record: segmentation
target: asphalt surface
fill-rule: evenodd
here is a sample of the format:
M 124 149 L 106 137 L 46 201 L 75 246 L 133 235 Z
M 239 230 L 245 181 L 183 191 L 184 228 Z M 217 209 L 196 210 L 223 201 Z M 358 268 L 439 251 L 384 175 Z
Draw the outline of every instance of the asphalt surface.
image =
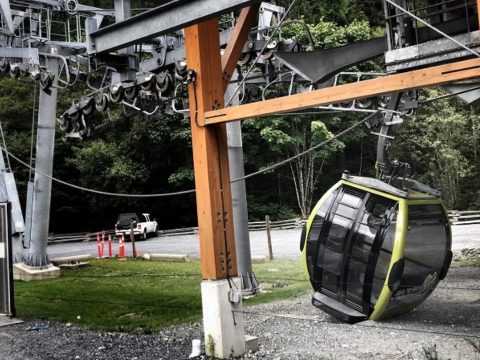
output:
M 179 235 L 177 236 L 164 236 L 148 238 L 146 241 L 136 241 L 136 250 L 143 254 L 147 253 L 160 254 L 177 254 L 188 255 L 193 258 L 199 258 L 199 244 L 198 235 Z M 272 230 L 271 234 L 273 255 L 277 258 L 297 258 L 300 256 L 299 241 L 301 233 L 301 228 L 292 230 Z M 452 247 L 453 251 L 469 248 L 480 248 L 480 224 L 472 225 L 458 225 L 452 227 Z M 48 246 L 48 254 L 50 258 L 54 258 L 70 256 L 85 255 L 97 256 L 97 247 L 96 242 L 81 242 L 57 244 L 52 244 Z M 268 256 L 268 244 L 266 231 L 254 231 L 250 233 L 250 247 L 252 256 Z M 126 243 L 127 256 L 131 256 L 132 252 L 131 242 Z M 118 254 L 118 241 L 113 241 L 113 254 Z M 105 244 L 104 253 L 107 254 L 107 244 Z

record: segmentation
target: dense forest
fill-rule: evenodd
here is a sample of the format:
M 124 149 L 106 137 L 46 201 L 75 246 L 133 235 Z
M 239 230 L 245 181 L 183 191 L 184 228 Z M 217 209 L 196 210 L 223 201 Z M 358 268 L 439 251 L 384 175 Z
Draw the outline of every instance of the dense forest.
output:
M 181 116 L 162 117 L 142 115 L 117 108 L 100 120 L 104 125 L 88 140 L 63 139 L 62 132 L 58 130 L 55 150 L 54 177 L 88 188 L 112 192 L 145 194 L 166 193 L 194 188 L 189 120 Z M 442 190 L 449 208 L 466 209 L 480 207 L 479 160 L 477 145 L 477 135 L 480 122 L 477 106 L 467 107 L 454 97 L 421 105 L 414 117 L 405 118 L 405 123 L 397 127 L 390 156 L 410 163 L 418 179 Z M 367 176 L 374 175 L 376 138 L 365 128 L 358 128 L 317 151 L 290 164 L 246 180 L 250 220 L 262 219 L 267 213 L 273 220 L 307 215 L 322 193 L 338 180 L 344 170 Z M 112 228 L 118 213 L 134 211 L 149 212 L 156 217 L 161 228 L 192 226 L 196 223 L 194 194 L 152 199 L 130 199 L 92 194 L 53 183 L 50 231 L 57 233 Z M 242 123 L 245 169 L 247 174 L 294 155 L 330 137 L 362 118 L 362 114 L 341 112 L 318 115 L 278 116 L 260 120 L 250 119 Z M 334 47 L 383 35 L 382 0 L 301 1 L 296 3 L 288 18 L 306 22 L 316 48 Z M 28 162 L 31 151 L 34 98 L 39 93 L 34 85 L 5 77 L 0 80 L 0 118 L 8 150 Z M 11 159 L 22 204 L 25 204 L 26 186 L 31 172 Z M 74 99 L 79 99 L 87 90 L 77 87 L 60 92 L 57 113 L 65 111 Z M 293 36 L 308 45 L 304 28 L 293 21 L 281 36 Z M 146 8 L 157 5 L 159 1 L 133 0 L 133 8 Z M 92 0 L 83 3 L 111 9 L 113 1 Z M 370 61 L 359 70 L 381 70 L 382 63 Z M 441 95 L 440 89 L 431 89 L 420 94 L 424 99 Z M 288 6 L 291 1 L 277 0 L 277 5 Z M 301 201 L 297 195 L 299 191 L 305 195 Z

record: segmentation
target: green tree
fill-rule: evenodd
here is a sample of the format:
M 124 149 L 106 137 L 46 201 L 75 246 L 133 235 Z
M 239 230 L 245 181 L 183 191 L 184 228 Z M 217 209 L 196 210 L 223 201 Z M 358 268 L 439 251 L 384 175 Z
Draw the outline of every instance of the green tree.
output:
M 257 165 L 266 166 L 270 164 L 301 153 L 312 146 L 333 136 L 332 129 L 339 130 L 355 121 L 357 117 L 345 113 L 338 116 L 325 115 L 321 116 L 297 116 L 275 117 L 267 119 L 251 119 L 246 121 L 244 125 L 244 134 L 246 141 L 247 161 Z M 325 172 L 334 155 L 345 149 L 347 142 L 352 141 L 356 144 L 364 135 L 362 131 L 341 140 L 335 140 L 327 146 L 297 159 L 290 164 L 288 173 L 280 169 L 276 175 L 288 179 L 294 191 L 294 197 L 302 217 L 307 217 L 312 208 L 312 204 L 321 177 Z M 341 46 L 356 41 L 369 39 L 374 34 L 367 21 L 356 21 L 344 26 L 331 21 L 327 21 L 322 18 L 318 23 L 308 25 L 314 44 L 316 48 L 328 48 Z M 305 48 L 309 48 L 310 41 L 304 27 L 297 22 L 293 22 L 282 28 L 282 37 L 295 37 Z M 284 95 L 288 90 L 282 88 L 280 84 L 268 85 L 263 92 L 265 97 Z M 265 159 L 254 152 L 258 151 L 257 146 L 252 146 L 251 142 L 258 144 L 264 142 L 270 151 Z M 331 186 L 331 181 L 322 185 Z M 333 172 L 339 173 L 336 167 Z
M 268 158 L 278 161 L 285 157 L 290 157 L 298 155 L 316 144 L 326 140 L 332 138 L 333 134 L 329 131 L 324 123 L 311 117 L 307 119 L 300 117 L 278 117 L 265 120 L 257 121 L 252 119 L 245 121 L 244 127 L 257 133 L 260 138 L 255 141 L 264 141 L 270 150 Z M 323 166 L 326 160 L 333 152 L 341 150 L 344 145 L 340 141 L 334 140 L 327 146 L 317 151 L 308 153 L 289 164 L 290 174 L 294 187 L 298 205 L 303 218 L 307 217 L 311 210 L 312 206 L 313 193 L 318 182 L 318 178 L 322 172 Z
M 412 165 L 415 175 L 423 182 L 442 190 L 444 200 L 450 208 L 461 208 L 477 207 L 480 203 L 478 173 L 479 167 L 477 149 L 478 139 L 477 130 L 480 125 L 480 118 L 470 109 L 456 99 L 450 98 L 433 102 L 420 107 L 416 116 L 410 118 L 396 130 L 396 136 L 393 146 L 392 157 L 408 162 Z M 429 98 L 434 98 L 442 94 L 438 89 L 432 89 L 427 92 Z

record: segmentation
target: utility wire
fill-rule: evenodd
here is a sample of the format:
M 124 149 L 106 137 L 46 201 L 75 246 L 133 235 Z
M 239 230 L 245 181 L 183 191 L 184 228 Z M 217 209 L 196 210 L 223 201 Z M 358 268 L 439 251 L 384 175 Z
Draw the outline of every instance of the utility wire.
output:
M 326 145 L 356 128 L 370 120 L 382 111 L 379 110 L 363 119 L 357 122 L 348 128 L 340 132 L 328 139 L 300 153 L 277 163 L 268 167 L 262 169 L 256 172 L 249 174 L 237 179 L 231 180 L 231 183 L 233 183 L 244 180 L 249 178 L 272 170 L 278 167 L 282 166 L 295 160 Z
M 89 192 L 102 195 L 131 198 L 154 198 L 175 196 L 195 193 L 195 189 L 168 193 L 150 194 L 131 194 L 107 192 L 84 187 L 67 182 L 46 174 L 33 168 L 33 167 L 13 154 L 4 147 L 0 145 L 0 149 L 1 149 L 12 158 L 27 168 L 60 184 L 83 191 Z M 231 180 L 231 183 L 235 183 L 272 170 L 276 168 L 284 165 L 324 146 L 349 132 L 368 121 L 382 111 L 377 111 L 328 139 L 296 155 L 253 173 L 244 176 L 236 179 Z
M 121 197 L 138 198 L 146 198 L 163 197 L 181 195 L 187 194 L 196 192 L 193 190 L 189 190 L 169 193 L 157 194 L 131 194 L 115 193 L 103 191 L 87 188 L 70 183 L 67 182 L 48 175 L 34 168 L 13 154 L 1 145 L 0 148 L 12 158 L 14 159 L 22 165 L 35 172 L 51 180 L 63 185 L 80 190 L 97 194 L 104 195 Z

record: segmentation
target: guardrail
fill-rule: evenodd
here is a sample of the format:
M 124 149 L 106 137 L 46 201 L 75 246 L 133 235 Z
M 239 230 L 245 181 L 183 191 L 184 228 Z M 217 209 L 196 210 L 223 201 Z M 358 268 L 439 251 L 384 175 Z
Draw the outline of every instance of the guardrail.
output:
M 448 212 L 449 218 L 452 225 L 461 225 L 476 224 L 480 224 L 480 210 L 474 210 L 464 211 L 452 210 Z
M 50 234 L 48 238 L 48 243 L 60 243 L 77 242 L 81 242 L 96 241 L 96 237 L 97 233 L 86 233 L 85 232 L 81 233 L 57 234 Z M 105 232 L 108 234 L 115 235 L 114 230 L 109 230 Z
M 69 234 L 51 234 L 48 239 L 48 243 L 59 243 L 91 241 L 96 241 L 96 233 L 73 233 Z M 307 221 L 297 218 L 293 219 L 276 221 L 269 221 L 270 225 L 270 229 L 281 230 L 293 229 L 301 227 Z M 159 230 L 157 233 L 158 236 L 167 236 L 190 235 L 198 234 L 198 227 L 191 227 L 189 228 L 171 229 Z M 267 225 L 266 221 L 258 221 L 254 222 L 249 222 L 249 231 L 264 231 L 267 229 Z M 115 238 L 115 230 L 107 230 L 106 232 L 110 234 Z
M 452 210 L 448 212 L 449 219 L 452 225 L 457 225 L 480 224 L 480 210 L 474 210 L 464 211 Z M 69 234 L 53 234 L 49 236 L 48 241 L 50 243 L 60 243 L 73 242 L 92 241 L 96 240 L 96 233 L 73 233 Z M 307 221 L 299 218 L 294 218 L 294 219 L 275 221 L 269 221 L 269 228 L 272 230 L 282 230 L 295 229 L 303 226 Z M 157 234 L 159 236 L 168 236 L 191 235 L 198 234 L 198 227 L 191 227 L 187 228 L 159 230 Z M 249 222 L 249 231 L 263 231 L 267 230 L 267 221 L 256 221 L 254 222 Z M 115 233 L 114 230 L 108 230 L 107 232 L 115 237 Z

